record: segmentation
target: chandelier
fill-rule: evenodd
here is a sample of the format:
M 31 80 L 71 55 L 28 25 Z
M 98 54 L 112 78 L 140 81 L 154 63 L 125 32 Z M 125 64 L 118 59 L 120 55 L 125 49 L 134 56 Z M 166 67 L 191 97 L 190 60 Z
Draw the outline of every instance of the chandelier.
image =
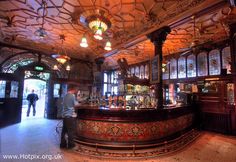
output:
M 111 23 L 109 19 L 104 16 L 104 11 L 99 10 L 98 14 L 90 15 L 86 17 L 82 15 L 81 14 L 80 20 L 83 24 L 87 26 L 94 34 L 95 35 L 93 35 L 96 40 L 103 40 L 103 34 L 111 27 Z M 85 33 L 81 39 L 81 41 L 80 46 L 85 48 L 88 47 L 87 38 L 86 40 Z M 109 50 L 113 49 L 111 47 L 111 42 L 109 41 L 107 41 L 105 46 L 104 49 L 109 51 Z
M 67 61 L 71 59 L 67 56 L 66 55 L 54 54 L 53 54 L 52 57 L 54 57 L 59 63 L 63 64 L 67 62 Z
M 34 34 L 38 37 L 42 39 L 46 37 L 47 37 L 47 33 L 45 29 L 44 28 L 44 18 L 45 18 L 47 13 L 45 12 L 47 5 L 46 1 L 44 0 L 42 0 L 42 3 L 40 9 L 41 7 L 43 11 L 42 16 L 42 26 L 38 29 L 36 30 Z
M 63 50 L 63 41 L 65 40 L 65 36 L 64 35 L 60 35 L 60 39 L 62 40 L 61 50 L 59 50 L 57 54 L 53 54 L 52 57 L 56 59 L 59 63 L 63 64 L 70 60 L 70 57 L 68 57 L 66 52 L 67 51 Z

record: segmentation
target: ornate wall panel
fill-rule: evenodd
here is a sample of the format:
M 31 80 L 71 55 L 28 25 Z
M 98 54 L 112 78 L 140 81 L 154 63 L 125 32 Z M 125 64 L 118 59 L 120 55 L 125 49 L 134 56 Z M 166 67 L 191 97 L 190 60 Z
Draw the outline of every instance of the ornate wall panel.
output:
M 132 143 L 133 142 L 145 142 L 160 139 L 166 137 L 175 133 L 188 127 L 192 124 L 193 120 L 193 114 L 189 114 L 180 117 L 168 120 L 163 121 L 149 122 L 116 122 L 89 120 L 81 120 L 83 119 L 78 120 L 78 127 L 77 125 L 78 132 L 78 136 L 81 137 L 100 141 L 115 142 L 125 143 L 128 142 Z

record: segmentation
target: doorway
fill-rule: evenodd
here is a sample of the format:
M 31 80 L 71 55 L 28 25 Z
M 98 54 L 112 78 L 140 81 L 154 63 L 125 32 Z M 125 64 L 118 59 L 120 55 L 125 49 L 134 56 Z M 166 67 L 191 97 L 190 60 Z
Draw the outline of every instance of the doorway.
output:
M 47 94 L 48 90 L 47 89 L 48 87 L 47 80 L 41 79 L 43 78 L 32 77 L 28 77 L 28 75 L 29 71 L 26 71 L 26 73 L 24 81 L 24 85 L 22 101 L 22 108 L 21 119 L 24 120 L 39 118 L 43 118 L 46 117 L 46 112 Z M 34 116 L 33 114 L 33 108 L 31 105 L 29 116 L 27 116 L 28 104 L 27 96 L 31 93 L 33 89 L 35 94 L 37 94 L 38 98 L 38 99 L 36 102 L 36 109 L 35 107 L 36 112 Z M 41 73 L 40 75 L 42 76 L 49 75 L 49 73 Z

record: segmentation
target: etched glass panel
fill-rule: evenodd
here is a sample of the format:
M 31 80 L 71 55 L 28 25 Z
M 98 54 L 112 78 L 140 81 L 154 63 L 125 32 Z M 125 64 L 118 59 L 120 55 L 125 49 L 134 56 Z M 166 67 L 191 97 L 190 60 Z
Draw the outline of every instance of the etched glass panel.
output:
M 164 65 L 163 64 L 162 70 L 163 68 L 163 76 L 162 77 L 164 80 L 169 79 L 169 68 L 170 70 L 169 65 L 171 64 L 168 63 Z
M 178 60 L 178 78 L 185 78 L 186 76 L 186 58 L 182 56 L 182 58 L 181 56 Z
M 198 72 L 198 76 L 207 76 L 208 74 L 208 65 L 207 58 L 207 54 L 206 52 L 202 52 L 198 54 L 197 58 Z
M 176 59 L 171 59 L 170 62 L 170 79 L 176 79 L 177 77 L 177 63 Z
M 220 75 L 221 71 L 220 58 L 220 51 L 218 50 L 212 50 L 211 52 L 210 50 L 209 57 L 209 74 L 212 75 Z
M 148 79 L 149 79 L 149 64 L 145 65 L 145 78 Z
M 196 57 L 192 54 L 188 56 L 187 59 L 187 77 L 196 77 Z
M 231 64 L 230 66 L 231 58 L 230 47 L 225 47 L 222 51 L 222 69 L 227 69 L 227 74 L 231 74 Z

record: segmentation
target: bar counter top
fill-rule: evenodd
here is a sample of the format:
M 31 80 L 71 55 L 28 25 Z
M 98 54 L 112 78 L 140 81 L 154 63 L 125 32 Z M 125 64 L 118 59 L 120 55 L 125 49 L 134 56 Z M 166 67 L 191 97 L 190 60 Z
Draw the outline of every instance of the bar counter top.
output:
M 137 122 L 160 121 L 178 117 L 184 115 L 188 114 L 193 112 L 193 108 L 190 106 L 183 106 L 167 108 L 162 109 L 144 108 L 136 110 L 130 110 L 122 108 L 110 108 L 91 106 L 79 106 L 77 107 L 78 117 L 80 119 L 92 120 L 103 121 L 111 121 L 128 122 L 126 121 L 133 122 Z

